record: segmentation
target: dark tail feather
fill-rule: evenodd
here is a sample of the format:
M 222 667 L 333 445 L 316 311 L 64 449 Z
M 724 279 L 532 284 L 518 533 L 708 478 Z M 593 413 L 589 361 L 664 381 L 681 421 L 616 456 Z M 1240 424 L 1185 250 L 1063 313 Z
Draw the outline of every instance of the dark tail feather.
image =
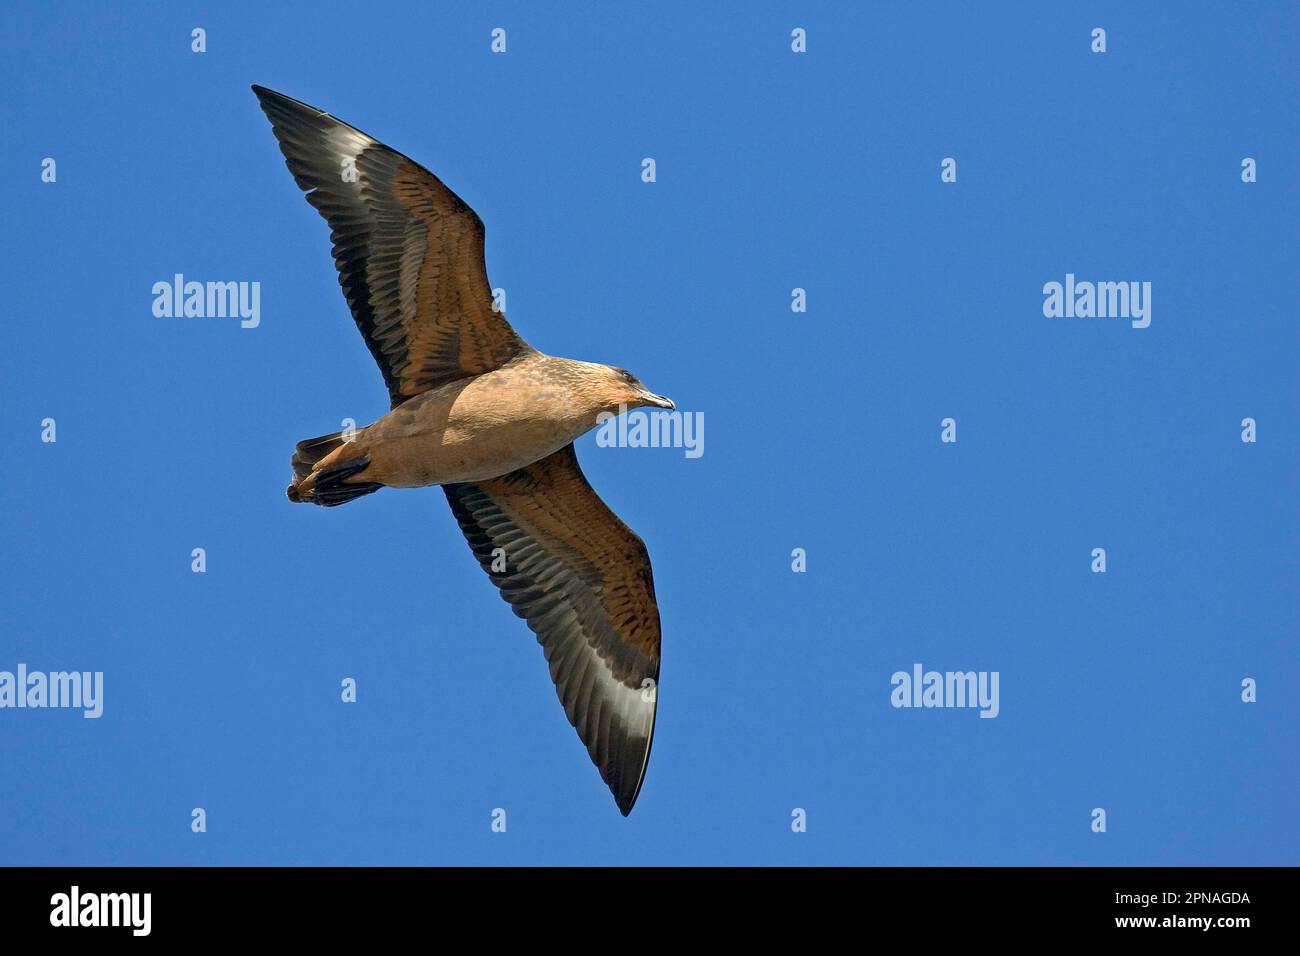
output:
M 313 466 L 328 454 L 343 444 L 342 431 L 327 435 L 303 440 L 297 443 L 292 460 L 293 469 L 296 477 L 303 478 L 310 474 Z
M 294 475 L 293 483 L 287 488 L 287 496 L 291 501 L 313 503 L 328 507 L 340 505 L 385 487 L 377 482 L 344 483 L 346 479 L 364 470 L 369 464 L 369 458 L 365 456 L 341 462 L 322 471 L 314 472 L 315 466 L 326 456 L 344 444 L 342 431 L 332 434 L 304 440 L 297 444 L 292 460 Z
M 375 492 L 385 486 L 376 482 L 366 482 L 344 483 L 346 479 L 364 470 L 369 464 L 369 457 L 363 457 L 328 469 L 317 474 L 312 495 L 308 499 L 317 504 L 328 507 L 340 505 L 362 496 Z

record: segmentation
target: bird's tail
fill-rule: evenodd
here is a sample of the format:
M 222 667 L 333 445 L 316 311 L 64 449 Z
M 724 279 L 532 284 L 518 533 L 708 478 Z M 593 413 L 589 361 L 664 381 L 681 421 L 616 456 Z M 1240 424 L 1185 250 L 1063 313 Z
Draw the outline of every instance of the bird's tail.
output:
M 292 460 L 294 477 L 286 492 L 290 501 L 312 503 L 328 507 L 342 504 L 385 487 L 381 483 L 366 481 L 350 482 L 346 480 L 362 472 L 369 464 L 369 456 L 348 457 L 341 452 L 350 441 L 352 436 L 345 440 L 343 431 L 305 440 L 297 443 Z

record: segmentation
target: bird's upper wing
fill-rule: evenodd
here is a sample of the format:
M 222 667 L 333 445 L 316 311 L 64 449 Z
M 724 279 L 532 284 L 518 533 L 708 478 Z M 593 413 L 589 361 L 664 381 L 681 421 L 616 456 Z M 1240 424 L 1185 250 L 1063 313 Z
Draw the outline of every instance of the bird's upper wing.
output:
M 443 383 L 496 369 L 528 348 L 493 304 L 484 258 L 484 225 L 474 211 L 429 171 L 364 133 L 308 105 L 262 87 L 253 86 L 298 185 L 329 224 L 340 284 L 357 324 L 388 385 L 393 406 Z
M 603 503 L 585 479 L 571 444 L 534 464 L 489 481 L 444 485 L 451 508 L 477 560 L 518 616 L 526 619 L 543 648 L 561 703 L 624 815 L 630 812 L 643 781 L 653 736 L 660 655 L 660 624 L 649 558 L 644 543 Z

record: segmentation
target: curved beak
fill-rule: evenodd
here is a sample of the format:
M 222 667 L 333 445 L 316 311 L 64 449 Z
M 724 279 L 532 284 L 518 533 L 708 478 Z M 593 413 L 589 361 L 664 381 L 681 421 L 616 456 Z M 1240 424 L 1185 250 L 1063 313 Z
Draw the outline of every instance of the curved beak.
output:
M 675 409 L 675 403 L 669 398 L 650 392 L 647 390 L 643 392 L 643 396 L 647 404 L 668 409 Z

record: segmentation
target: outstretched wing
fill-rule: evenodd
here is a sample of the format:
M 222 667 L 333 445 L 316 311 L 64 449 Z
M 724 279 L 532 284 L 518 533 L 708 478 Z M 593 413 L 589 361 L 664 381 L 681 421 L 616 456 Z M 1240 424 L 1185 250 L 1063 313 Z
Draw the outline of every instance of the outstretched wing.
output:
M 493 480 L 444 486 L 451 508 L 476 558 L 518 616 L 525 619 L 541 644 L 561 703 L 624 815 L 631 811 L 643 781 L 653 736 L 660 655 L 660 624 L 649 558 L 644 543 L 598 497 L 580 470 L 572 444 L 538 462 Z
M 529 348 L 493 306 L 484 260 L 484 226 L 476 213 L 429 171 L 362 132 L 310 106 L 260 86 L 253 86 L 299 187 L 329 224 L 340 284 L 356 322 L 388 385 L 393 406 L 446 382 L 496 369 Z

